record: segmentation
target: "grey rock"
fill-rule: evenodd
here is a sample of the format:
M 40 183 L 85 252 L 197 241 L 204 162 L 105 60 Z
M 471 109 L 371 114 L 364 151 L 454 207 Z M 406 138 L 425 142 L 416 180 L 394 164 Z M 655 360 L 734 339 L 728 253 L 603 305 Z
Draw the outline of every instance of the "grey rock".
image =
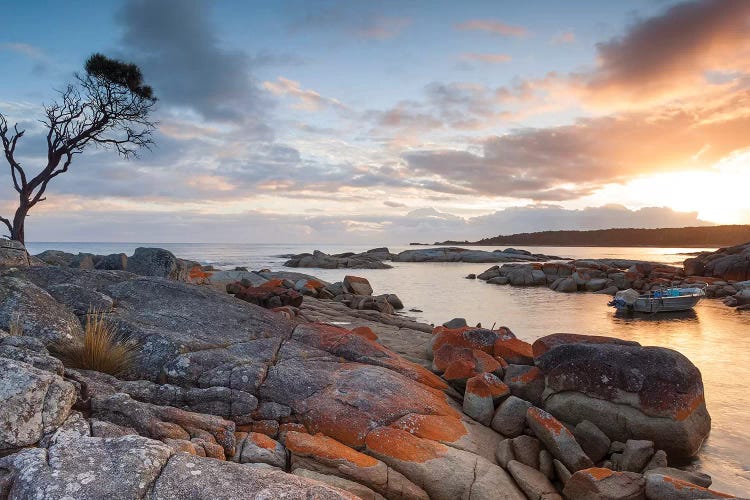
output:
M 16 448 L 32 445 L 41 439 L 44 434 L 52 432 L 66 420 L 76 399 L 75 386 L 54 373 L 39 369 L 25 363 L 4 358 L 0 358 L 0 420 L 0 450 Z
M 407 250 L 400 253 L 393 258 L 394 261 L 405 262 L 460 262 L 483 263 L 533 261 L 547 260 L 548 256 L 539 255 L 535 256 L 527 255 L 522 253 L 495 251 L 472 250 L 455 247 L 441 247 L 437 248 L 427 248 L 423 249 Z
M 286 450 L 280 443 L 264 435 L 251 432 L 243 439 L 237 443 L 237 450 L 233 458 L 240 463 L 263 463 L 282 469 L 286 467 Z
M 111 312 L 113 305 L 113 301 L 111 297 L 97 291 L 77 285 L 64 283 L 50 286 L 46 290 L 54 299 L 70 308 L 74 314 L 81 316 L 91 312 L 97 312 L 106 313 Z
M 641 475 L 630 472 L 616 472 L 605 469 L 596 468 L 576 472 L 565 484 L 563 495 L 568 499 L 595 500 L 644 500 L 645 480 Z M 671 497 L 658 497 L 666 499 Z
M 651 470 L 668 466 L 668 460 L 666 452 L 663 450 L 657 450 L 654 454 L 649 462 L 646 466 L 643 471 L 644 473 Z
M 515 460 L 515 457 L 513 448 L 513 444 L 511 439 L 504 439 L 498 443 L 495 453 L 495 457 L 499 465 L 507 469 L 509 462 Z
M 590 457 L 593 462 L 598 463 L 608 455 L 611 443 L 609 438 L 594 424 L 587 420 L 584 420 L 576 425 L 573 433 L 576 439 L 586 454 Z
M 545 381 L 543 376 L 533 376 L 534 374 L 541 375 L 537 367 L 528 365 L 510 364 L 505 370 L 503 381 L 509 387 L 512 394 L 524 400 L 536 405 L 541 405 L 542 399 L 542 395 L 545 389 Z M 532 376 L 529 376 L 530 372 Z
M 555 470 L 552 455 L 545 449 L 541 449 L 539 455 L 539 469 L 548 479 L 553 480 L 555 475 Z
M 364 485 L 332 474 L 326 474 L 302 468 L 296 468 L 291 472 L 295 475 L 321 482 L 329 485 L 349 492 L 363 500 L 386 500 L 383 496 Z
M 9 498 L 14 499 L 28 498 L 96 500 L 106 498 L 145 498 L 147 492 L 160 473 L 172 454 L 172 450 L 160 442 L 137 436 L 128 436 L 114 439 L 94 438 L 77 439 L 54 444 L 47 450 L 39 448 L 29 449 L 0 459 L 0 469 L 8 469 L 12 482 Z
M 487 280 L 487 283 L 497 285 L 506 285 L 510 283 L 510 279 L 508 277 L 504 276 L 496 276 L 498 277 L 494 277 Z
M 5 276 L 0 278 L 0 327 L 9 330 L 12 323 L 16 322 L 20 324 L 25 335 L 37 338 L 47 343 L 71 342 L 81 338 L 83 334 L 80 322 L 73 313 L 57 302 L 45 291 L 30 282 L 12 277 Z
M 517 461 L 513 460 L 509 462 L 507 469 L 513 478 L 529 499 L 536 500 L 562 500 L 562 498 L 557 492 L 555 488 L 547 477 L 536 469 Z
M 553 459 L 553 464 L 557 478 L 559 479 L 562 484 L 566 484 L 572 475 L 565 465 L 557 459 Z
M 465 318 L 454 318 L 442 324 L 444 327 L 452 329 L 460 328 L 468 326 Z
M 397 295 L 393 294 L 387 294 L 386 301 L 394 308 L 392 309 L 399 310 L 404 309 L 404 305 L 400 298 Z
M 664 499 L 675 500 L 688 500 L 722 498 L 726 498 L 729 496 L 671 476 L 651 472 L 645 476 L 646 487 L 645 489 L 646 497 L 650 500 Z
M 150 499 L 155 500 L 200 500 L 208 498 L 216 500 L 232 500 L 242 498 L 293 498 L 323 500 L 355 499 L 354 495 L 344 491 L 310 479 L 285 473 L 279 470 L 195 457 L 184 453 L 177 453 L 169 460 L 151 489 Z
M 486 281 L 493 278 L 500 276 L 499 266 L 493 266 L 478 275 L 477 274 L 477 279 L 484 280 Z
M 712 478 L 707 474 L 695 471 L 689 471 L 663 466 L 665 467 L 660 467 L 649 470 L 644 473 L 647 478 L 649 474 L 657 474 L 678 479 L 693 484 L 706 488 L 710 487 L 712 483 Z
M 10 240 L 4 238 L 0 238 L 0 268 L 11 267 L 25 267 L 31 264 L 29 257 L 24 246 L 20 241 Z
M 555 282 L 551 288 L 557 292 L 568 293 L 573 293 L 578 291 L 578 286 L 576 282 L 573 278 L 569 277 L 560 278 L 560 280 Z
M 526 423 L 526 416 L 527 410 L 533 406 L 532 404 L 515 396 L 511 395 L 500 404 L 495 413 L 491 422 L 491 428 L 508 437 L 516 437 L 523 433 Z
M 551 415 L 543 410 L 533 407 L 528 410 L 526 419 L 527 423 L 534 433 L 556 459 L 560 460 L 570 471 L 576 471 L 593 466 L 591 459 L 585 454 L 569 430 L 565 427 Z
M 625 449 L 625 444 L 624 442 L 616 441 L 612 441 L 610 445 L 609 454 L 615 453 L 619 453 L 621 454 Z
M 359 295 L 368 296 L 372 295 L 373 290 L 368 280 L 364 278 L 348 275 L 343 279 L 344 286 L 349 292 L 355 295 Z
M 46 250 L 34 256 L 47 264 L 55 266 L 70 267 L 76 257 L 74 254 L 58 250 Z
M 516 460 L 534 469 L 539 469 L 539 455 L 541 448 L 539 440 L 531 436 L 526 435 L 522 435 L 511 439 Z
M 10 335 L 5 335 L 0 335 L 0 357 L 29 364 L 36 368 L 62 376 L 64 372 L 64 368 L 61 362 L 57 358 L 50 356 L 43 343 L 34 337 Z
M 627 440 L 622 457 L 621 466 L 621 470 L 633 472 L 641 472 L 646 466 L 654 454 L 654 442 L 645 440 Z
M 103 256 L 99 258 L 95 265 L 95 269 L 114 270 L 126 270 L 128 261 L 126 254 L 122 253 L 117 254 L 111 254 Z
M 144 276 L 153 276 L 167 278 L 173 280 L 179 280 L 186 281 L 189 270 L 180 262 L 180 260 L 167 250 L 159 248 L 149 248 L 139 247 L 127 261 L 127 271 L 136 274 Z

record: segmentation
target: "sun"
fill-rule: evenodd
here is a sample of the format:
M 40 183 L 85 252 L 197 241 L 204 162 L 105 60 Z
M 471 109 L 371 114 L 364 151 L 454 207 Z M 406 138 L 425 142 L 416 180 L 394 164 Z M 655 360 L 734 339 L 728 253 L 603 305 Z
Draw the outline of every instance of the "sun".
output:
M 750 148 L 723 159 L 715 165 L 705 170 L 690 170 L 660 174 L 642 176 L 623 184 L 609 185 L 581 202 L 602 204 L 617 203 L 632 209 L 647 207 L 665 207 L 682 212 L 697 212 L 699 220 L 721 224 L 750 224 L 750 198 L 747 193 L 747 188 L 750 184 Z

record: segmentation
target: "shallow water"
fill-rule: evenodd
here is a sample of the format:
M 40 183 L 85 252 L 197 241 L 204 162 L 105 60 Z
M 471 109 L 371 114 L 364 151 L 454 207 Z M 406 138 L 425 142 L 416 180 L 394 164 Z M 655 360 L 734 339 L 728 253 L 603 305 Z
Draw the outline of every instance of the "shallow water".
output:
M 455 317 L 465 317 L 470 324 L 507 326 L 520 338 L 530 342 L 549 333 L 564 332 L 613 336 L 637 341 L 644 345 L 656 345 L 676 349 L 696 364 L 702 372 L 708 409 L 712 419 L 712 431 L 693 467 L 712 475 L 714 489 L 748 497 L 750 489 L 750 394 L 746 388 L 750 375 L 750 312 L 738 312 L 724 306 L 719 301 L 705 300 L 698 305 L 694 312 L 669 315 L 618 316 L 606 305 L 610 297 L 591 294 L 559 294 L 545 288 L 511 288 L 463 278 L 470 273 L 480 273 L 493 264 L 439 263 L 394 263 L 394 269 L 378 270 L 342 270 L 298 269 L 328 281 L 339 281 L 347 274 L 355 274 L 369 279 L 376 293 L 397 293 L 407 307 L 423 311 L 408 313 L 423 321 L 438 324 Z M 274 256 L 313 250 L 309 246 L 277 245 L 161 244 L 29 243 L 28 248 L 33 254 L 51 248 L 75 252 L 109 253 L 124 252 L 130 255 L 137 246 L 158 246 L 169 249 L 180 257 L 224 267 L 246 266 L 250 269 L 268 268 L 282 270 L 283 259 Z M 696 249 L 555 247 L 533 247 L 529 251 L 575 258 L 627 258 L 679 263 Z M 360 251 L 366 248 L 321 245 L 320 250 L 329 252 Z M 394 251 L 419 247 L 390 247 Z

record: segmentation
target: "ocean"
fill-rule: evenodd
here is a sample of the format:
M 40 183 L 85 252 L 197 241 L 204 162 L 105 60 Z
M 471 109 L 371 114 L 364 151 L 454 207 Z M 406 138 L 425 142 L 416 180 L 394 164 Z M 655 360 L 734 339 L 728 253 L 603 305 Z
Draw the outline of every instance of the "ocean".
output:
M 396 293 L 407 308 L 421 311 L 405 313 L 427 323 L 440 324 L 454 317 L 464 317 L 470 325 L 480 323 L 486 327 L 507 326 L 520 338 L 529 342 L 548 334 L 562 332 L 611 336 L 637 341 L 642 344 L 672 348 L 687 356 L 702 372 L 708 409 L 712 419 L 712 431 L 698 457 L 690 467 L 710 474 L 714 481 L 712 488 L 742 496 L 750 495 L 750 392 L 747 388 L 750 372 L 750 312 L 738 312 L 715 300 L 703 300 L 693 312 L 672 316 L 619 317 L 607 306 L 608 296 L 589 294 L 560 294 L 544 288 L 516 288 L 488 284 L 482 281 L 464 279 L 470 273 L 479 274 L 493 264 L 439 263 L 393 263 L 394 269 L 378 270 L 352 270 L 294 269 L 331 282 L 341 280 L 348 273 L 368 278 L 376 293 Z M 309 252 L 316 249 L 329 253 L 366 250 L 371 247 L 344 245 L 216 244 L 62 243 L 33 242 L 26 245 L 32 254 L 48 249 L 103 254 L 124 252 L 130 256 L 138 246 L 164 247 L 179 257 L 230 269 L 240 265 L 252 270 L 264 268 L 284 271 L 282 254 Z M 579 247 L 518 247 L 534 252 L 573 258 L 617 258 L 647 260 L 678 265 L 692 253 L 703 249 Z M 392 252 L 423 247 L 390 246 Z

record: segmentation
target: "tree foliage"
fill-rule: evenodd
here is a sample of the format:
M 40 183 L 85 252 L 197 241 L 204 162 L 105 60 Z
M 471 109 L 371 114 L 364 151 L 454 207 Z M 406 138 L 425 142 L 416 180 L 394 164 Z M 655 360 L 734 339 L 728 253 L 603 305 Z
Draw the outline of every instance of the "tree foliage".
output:
M 59 175 L 67 172 L 75 156 L 81 154 L 91 145 L 115 150 L 123 159 L 135 156 L 141 148 L 150 148 L 155 123 L 149 118 L 156 103 L 152 88 L 144 84 L 140 69 L 134 64 L 126 63 L 95 53 L 85 62 L 85 74 L 76 74 L 74 83 L 69 84 L 59 92 L 58 100 L 44 106 L 45 117 L 41 122 L 47 130 L 46 139 L 47 150 L 46 163 L 36 175 L 30 176 L 18 160 L 17 147 L 25 132 L 16 125 L 9 127 L 6 117 L 0 112 L 0 135 L 5 157 L 10 167 L 13 186 L 19 195 L 19 205 L 12 220 L 2 217 L 0 219 L 10 231 L 9 238 L 23 242 L 26 216 L 31 208 L 45 199 L 44 195 L 50 181 Z

